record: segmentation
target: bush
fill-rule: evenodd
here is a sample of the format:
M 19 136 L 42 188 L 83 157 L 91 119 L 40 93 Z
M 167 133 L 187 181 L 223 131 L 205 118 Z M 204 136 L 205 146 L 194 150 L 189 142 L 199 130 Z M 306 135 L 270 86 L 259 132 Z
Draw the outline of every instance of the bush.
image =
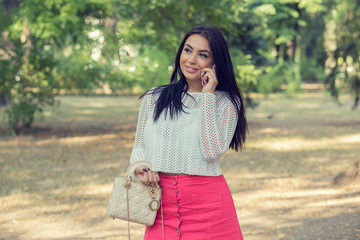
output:
M 272 67 L 267 67 L 266 72 L 261 78 L 259 82 L 258 87 L 259 92 L 266 96 L 273 92 L 282 90 L 282 88 L 285 84 L 285 94 L 289 97 L 293 96 L 297 92 L 301 91 L 301 86 L 302 80 L 299 66 L 294 63 L 286 63 L 282 62 L 284 63 L 279 63 Z
M 263 68 L 254 65 L 251 60 L 251 56 L 243 54 L 241 51 L 236 51 L 238 52 L 232 51 L 232 59 L 234 67 L 234 70 L 237 81 L 243 92 L 246 106 L 253 107 L 257 106 L 257 103 L 253 101 L 250 95 L 251 92 L 255 92 L 257 90 L 258 80 Z
M 316 59 L 310 58 L 305 58 L 300 61 L 300 72 L 303 80 L 307 82 L 314 82 L 323 81 L 325 76 L 324 73 L 324 69 L 320 66 L 317 65 Z
M 44 106 L 48 105 L 52 106 L 56 104 L 55 95 L 49 83 L 51 83 L 45 74 L 35 69 L 33 65 L 27 64 L 23 64 L 22 67 L 15 78 L 15 82 L 11 90 L 9 108 L 5 112 L 6 121 L 8 125 L 8 127 L 14 131 L 17 136 L 26 128 L 30 128 L 34 120 L 35 114 L 37 112 L 42 112 Z
M 265 70 L 265 74 L 262 75 L 259 81 L 258 87 L 258 91 L 266 96 L 275 91 L 280 90 L 282 85 L 286 83 L 286 66 L 284 63 L 280 63 L 276 65 L 271 67 L 267 67 Z
M 21 102 L 23 103 L 14 104 L 8 109 L 5 112 L 7 116 L 7 122 L 9 127 L 14 131 L 16 135 L 18 135 L 22 132 L 24 128 L 30 128 L 32 123 L 34 119 L 34 115 L 37 109 L 37 106 L 33 104 L 25 102 Z

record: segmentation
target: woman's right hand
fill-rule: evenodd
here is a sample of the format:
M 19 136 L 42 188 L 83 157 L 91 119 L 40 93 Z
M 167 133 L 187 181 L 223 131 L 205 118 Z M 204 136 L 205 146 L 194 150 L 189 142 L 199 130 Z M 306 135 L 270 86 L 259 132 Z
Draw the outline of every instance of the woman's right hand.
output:
M 153 171 L 150 171 L 152 170 L 148 168 L 143 166 L 141 166 L 135 169 L 137 170 L 135 171 L 140 181 L 144 184 L 158 183 L 160 179 L 158 173 Z

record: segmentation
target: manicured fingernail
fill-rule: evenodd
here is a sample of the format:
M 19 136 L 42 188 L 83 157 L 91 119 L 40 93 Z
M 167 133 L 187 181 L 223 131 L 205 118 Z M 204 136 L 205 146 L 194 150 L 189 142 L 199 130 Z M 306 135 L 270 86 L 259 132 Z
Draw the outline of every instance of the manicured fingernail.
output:
M 146 169 L 149 171 L 150 171 L 150 168 Z
M 145 172 L 147 172 L 149 171 L 145 168 L 143 168 L 144 173 Z

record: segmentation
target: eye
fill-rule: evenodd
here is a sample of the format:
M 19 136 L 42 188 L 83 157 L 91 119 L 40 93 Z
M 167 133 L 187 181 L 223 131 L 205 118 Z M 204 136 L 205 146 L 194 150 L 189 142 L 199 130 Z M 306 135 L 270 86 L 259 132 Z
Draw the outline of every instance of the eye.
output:
M 208 55 L 202 53 L 198 54 L 201 56 L 199 57 L 206 58 L 208 57 Z
M 191 50 L 189 48 L 185 48 L 184 51 L 188 53 L 191 53 Z

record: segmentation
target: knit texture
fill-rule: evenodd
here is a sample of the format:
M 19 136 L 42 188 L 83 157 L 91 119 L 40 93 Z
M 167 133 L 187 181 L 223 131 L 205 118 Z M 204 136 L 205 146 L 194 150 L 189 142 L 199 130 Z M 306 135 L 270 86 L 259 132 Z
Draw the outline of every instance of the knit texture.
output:
M 228 97 L 226 92 L 220 91 L 216 91 L 213 93 L 189 93 L 191 96 L 183 94 L 182 99 L 187 113 L 182 112 L 172 120 L 169 111 L 165 117 L 164 111 L 156 123 L 153 118 L 156 101 L 160 94 L 149 94 L 145 95 L 140 107 L 135 140 L 130 158 L 130 162 L 139 161 L 146 161 L 151 162 L 154 171 L 158 171 L 170 173 L 181 173 L 193 175 L 214 176 L 218 176 L 222 174 L 220 167 L 220 161 L 221 157 L 229 147 L 234 134 L 238 119 L 237 110 Z

